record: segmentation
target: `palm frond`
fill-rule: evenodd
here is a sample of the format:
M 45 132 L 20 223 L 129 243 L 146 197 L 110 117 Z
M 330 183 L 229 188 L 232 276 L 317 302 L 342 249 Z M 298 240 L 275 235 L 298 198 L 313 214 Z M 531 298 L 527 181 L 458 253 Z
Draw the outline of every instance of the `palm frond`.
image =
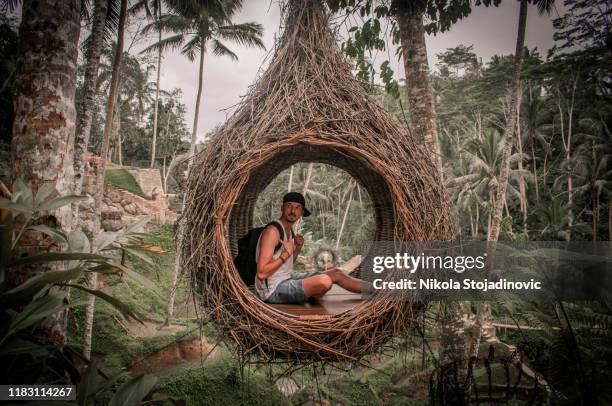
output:
M 219 56 L 227 56 L 234 60 L 235 61 L 239 60 L 238 59 L 237 55 L 233 52 L 217 39 L 212 40 L 213 46 L 212 51 L 214 55 Z
M 182 47 L 181 52 L 183 54 L 191 61 L 195 60 L 196 55 L 200 52 L 206 52 L 206 49 L 201 49 L 201 38 L 198 36 L 194 36 Z
M 153 52 L 157 52 L 160 48 L 163 52 L 169 49 L 178 49 L 185 41 L 187 37 L 183 34 L 179 34 L 172 36 L 162 39 L 162 40 L 151 45 L 141 51 L 140 54 L 148 53 Z
M 263 25 L 253 22 L 247 22 L 249 23 L 234 24 L 218 27 L 217 32 L 219 38 L 226 40 L 230 40 L 237 43 L 237 44 L 265 49 L 265 46 L 261 38 L 263 34 Z
M 142 30 L 143 34 L 147 34 L 152 31 L 157 32 L 161 29 L 163 32 L 170 33 L 176 33 L 178 32 L 185 33 L 191 30 L 194 31 L 194 21 L 181 15 L 173 14 L 163 14 L 160 19 L 150 23 L 145 26 Z

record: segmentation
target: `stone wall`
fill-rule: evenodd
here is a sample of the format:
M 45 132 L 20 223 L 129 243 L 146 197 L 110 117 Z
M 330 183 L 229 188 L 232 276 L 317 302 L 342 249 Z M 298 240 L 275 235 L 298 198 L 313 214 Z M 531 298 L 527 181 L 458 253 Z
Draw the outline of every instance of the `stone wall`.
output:
M 156 200 L 148 200 L 125 190 L 106 184 L 102 205 L 101 222 L 102 228 L 107 231 L 116 231 L 144 216 L 149 215 L 153 224 L 174 223 L 179 215 L 169 209 L 168 201 L 163 194 L 162 181 L 160 171 L 156 169 L 129 167 L 123 167 L 109 163 L 109 168 L 124 169 L 132 176 L 146 195 L 150 196 L 155 187 L 160 193 Z M 83 192 L 90 196 L 89 200 L 80 204 L 80 209 L 84 226 L 91 230 L 93 229 L 93 195 L 96 189 L 95 184 L 96 179 L 95 170 L 99 162 L 99 158 L 90 154 L 85 158 L 92 168 L 85 173 L 83 188 Z
M 147 200 L 128 191 L 106 184 L 102 206 L 101 227 L 107 231 L 116 231 L 129 224 L 146 215 L 150 216 L 152 224 L 159 224 L 170 223 L 176 221 L 177 214 L 169 210 L 167 200 L 161 196 L 158 200 Z M 84 224 L 89 230 L 93 229 L 93 197 L 79 205 Z M 87 184 L 84 191 L 91 196 L 94 192 L 93 185 Z

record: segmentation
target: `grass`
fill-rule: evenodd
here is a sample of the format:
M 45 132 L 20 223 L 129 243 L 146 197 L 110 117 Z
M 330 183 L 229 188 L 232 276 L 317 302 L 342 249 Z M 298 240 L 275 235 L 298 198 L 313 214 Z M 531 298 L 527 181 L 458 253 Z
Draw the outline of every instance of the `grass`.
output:
M 175 397 L 179 397 L 185 400 L 187 405 L 282 405 L 287 403 L 274 384 L 263 375 L 245 367 L 243 378 L 238 366 L 230 356 L 226 355 L 202 367 L 183 370 L 168 378 L 163 378 L 159 384 L 159 391 Z
M 123 189 L 139 196 L 147 200 L 151 200 L 151 197 L 145 194 L 142 190 L 139 185 L 131 174 L 127 170 L 123 169 L 107 169 L 105 177 L 105 182 L 121 189 Z

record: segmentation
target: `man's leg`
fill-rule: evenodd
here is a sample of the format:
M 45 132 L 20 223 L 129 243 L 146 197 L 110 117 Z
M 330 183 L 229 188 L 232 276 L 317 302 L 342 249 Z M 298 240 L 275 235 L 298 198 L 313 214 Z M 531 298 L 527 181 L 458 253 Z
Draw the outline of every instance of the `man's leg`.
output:
M 343 288 L 351 292 L 356 293 L 361 293 L 367 289 L 368 283 L 364 281 L 350 276 L 346 274 L 341 270 L 337 268 L 335 268 L 324 272 L 322 276 L 328 276 L 332 282 L 339 285 Z
M 331 288 L 333 284 L 333 282 L 330 276 L 325 274 L 321 274 L 313 276 L 302 279 L 302 286 L 305 294 L 309 297 L 319 298 L 326 294 Z

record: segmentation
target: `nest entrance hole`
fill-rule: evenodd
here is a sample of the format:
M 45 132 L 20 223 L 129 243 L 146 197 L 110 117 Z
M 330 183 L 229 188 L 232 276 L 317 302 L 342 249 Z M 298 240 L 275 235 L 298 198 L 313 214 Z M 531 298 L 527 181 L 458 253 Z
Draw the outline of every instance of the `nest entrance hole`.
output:
M 232 257 L 237 254 L 237 240 L 254 226 L 254 216 L 256 203 L 259 196 L 272 181 L 276 177 L 284 170 L 297 163 L 310 162 L 327 164 L 342 169 L 355 179 L 367 192 L 371 200 L 375 223 L 374 232 L 372 236 L 372 240 L 393 240 L 396 221 L 391 194 L 384 178 L 370 166 L 366 159 L 353 151 L 337 147 L 300 143 L 293 146 L 281 149 L 252 171 L 246 183 L 232 208 L 228 222 L 227 236 Z
M 363 244 L 369 240 L 393 239 L 395 220 L 393 216 L 393 207 L 386 181 L 361 156 L 342 148 L 300 143 L 277 151 L 253 170 L 233 207 L 228 223 L 228 238 L 233 257 L 237 252 L 237 239 L 251 228 L 262 225 L 278 218 L 280 211 L 280 200 L 287 189 L 288 176 L 283 176 L 283 188 L 274 187 L 274 195 L 267 195 L 266 201 L 278 202 L 278 211 L 270 211 L 277 205 L 268 205 L 265 214 L 255 209 L 264 192 L 283 171 L 289 172 L 289 168 L 294 167 L 292 190 L 299 190 L 302 184 L 294 165 L 304 163 L 316 163 L 340 169 L 345 174 L 339 174 L 345 186 L 348 177 L 361 186 L 362 199 L 365 203 L 366 219 L 368 214 L 370 224 L 363 233 L 363 240 L 346 244 L 346 256 L 342 258 L 344 262 L 354 255 L 359 254 Z M 328 293 L 316 302 L 299 305 L 270 305 L 277 311 L 299 317 L 328 317 L 338 315 L 351 310 L 363 302 L 362 295 L 349 292 L 336 285 Z M 307 206 L 314 213 L 306 221 L 317 221 L 320 214 L 307 194 Z M 297 263 L 294 271 L 312 271 L 307 258 L 305 264 Z M 316 247 L 313 240 L 302 254 L 309 256 Z M 342 241 L 347 242 L 348 232 L 345 228 Z M 346 206 L 341 206 L 338 210 L 342 218 Z M 352 200 L 358 200 L 357 193 L 353 188 Z M 311 182 L 318 176 L 314 172 Z

